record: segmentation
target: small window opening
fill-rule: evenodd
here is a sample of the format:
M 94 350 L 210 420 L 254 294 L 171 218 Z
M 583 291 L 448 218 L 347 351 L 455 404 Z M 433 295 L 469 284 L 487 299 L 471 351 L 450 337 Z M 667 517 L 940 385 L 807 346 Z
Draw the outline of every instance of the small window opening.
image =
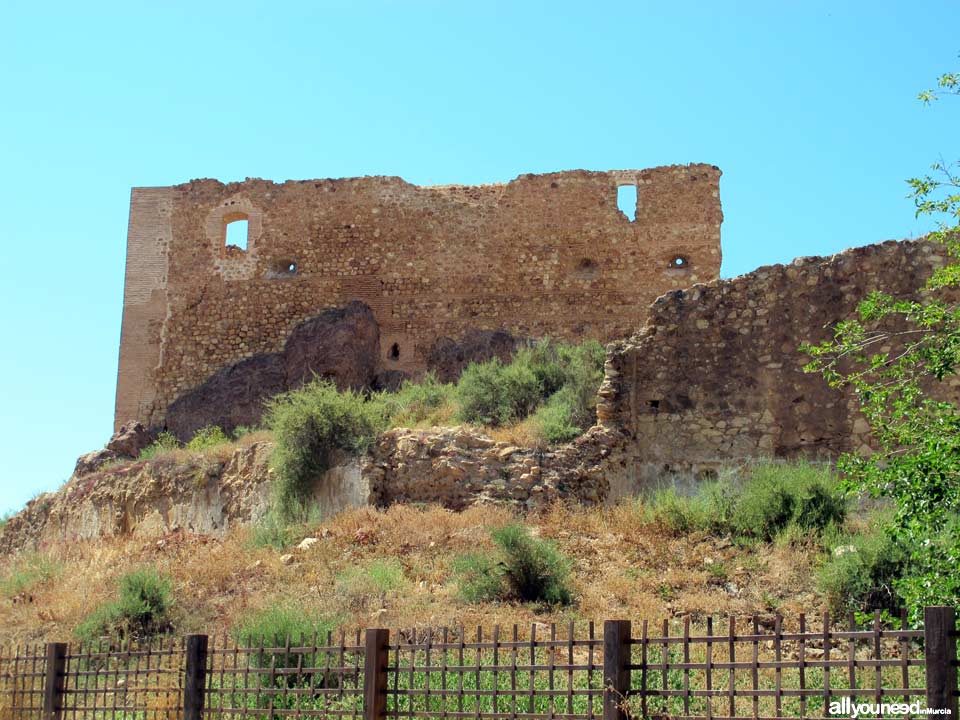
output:
M 649 400 L 648 403 L 649 407 L 654 410 L 658 410 L 660 405 L 660 401 L 659 400 L 653 399 L 654 400 Z
M 234 246 L 246 252 L 248 245 L 248 220 L 245 218 L 228 222 L 226 226 L 225 235 L 225 244 L 228 246 Z
M 389 358 L 394 361 L 399 360 L 400 356 L 400 349 L 398 343 L 394 343 L 391 347 L 389 353 Z
M 636 217 L 637 205 L 637 189 L 636 185 L 622 185 L 618 186 L 617 199 L 617 205 L 619 210 L 627 217 L 630 222 L 634 222 Z
M 673 269 L 686 269 L 689 265 L 689 260 L 683 256 L 678 255 L 673 257 L 670 261 L 669 266 Z
M 296 273 L 297 269 L 297 267 L 295 263 L 289 263 L 286 270 L 291 275 Z
M 581 258 L 576 267 L 575 274 L 577 278 L 588 280 L 593 278 L 597 273 L 597 265 L 595 261 L 590 258 Z

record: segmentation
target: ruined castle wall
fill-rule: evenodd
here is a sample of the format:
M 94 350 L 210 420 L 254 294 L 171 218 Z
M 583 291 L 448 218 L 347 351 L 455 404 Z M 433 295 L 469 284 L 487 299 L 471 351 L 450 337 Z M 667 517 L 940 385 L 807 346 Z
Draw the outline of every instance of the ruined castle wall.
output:
M 835 458 L 840 452 L 866 448 L 869 428 L 858 412 L 858 403 L 850 394 L 830 388 L 819 374 L 802 372 L 810 358 L 798 351 L 799 345 L 827 340 L 835 323 L 855 316 L 856 306 L 870 291 L 879 289 L 897 296 L 916 295 L 935 268 L 944 265 L 943 247 L 924 241 L 885 243 L 852 249 L 828 258 L 801 258 L 788 265 L 767 266 L 740 277 L 703 284 L 660 297 L 652 307 L 644 329 L 608 353 L 607 373 L 598 414 L 605 429 L 624 433 L 624 450 L 612 471 L 618 479 L 617 495 L 634 491 L 672 472 L 697 472 L 743 458 Z
M 720 263 L 719 169 L 705 164 L 635 171 L 571 172 L 523 176 L 502 185 L 419 187 L 391 177 L 275 183 L 254 179 L 232 184 L 201 180 L 170 188 L 137 188 L 132 197 L 116 420 L 161 424 L 168 404 L 225 366 L 259 353 L 278 351 L 294 326 L 324 310 L 358 299 L 372 308 L 380 330 L 380 364 L 383 369 L 422 372 L 432 344 L 440 337 L 459 339 L 470 329 L 504 329 L 520 336 L 591 337 L 607 341 L 630 335 L 639 327 L 650 303 L 661 293 L 718 277 Z M 625 184 L 637 186 L 637 217 L 631 222 L 617 207 L 617 187 Z M 249 231 L 246 250 L 224 244 L 227 223 L 247 219 Z

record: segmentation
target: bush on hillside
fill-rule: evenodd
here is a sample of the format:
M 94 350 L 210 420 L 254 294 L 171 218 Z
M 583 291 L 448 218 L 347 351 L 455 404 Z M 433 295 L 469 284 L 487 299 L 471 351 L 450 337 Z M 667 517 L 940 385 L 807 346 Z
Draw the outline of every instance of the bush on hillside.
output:
M 181 445 L 175 435 L 168 431 L 161 431 L 158 435 L 155 441 L 148 446 L 142 449 L 137 460 L 148 460 L 162 453 L 178 449 Z
M 458 418 L 463 421 L 493 427 L 499 427 L 524 418 L 534 409 L 541 398 L 538 380 L 527 364 L 515 362 L 505 366 L 497 359 L 482 363 L 471 363 L 462 374 L 456 387 L 456 395 L 459 405 Z
M 456 387 L 456 397 L 459 404 L 458 418 L 464 421 L 494 427 L 518 422 L 534 414 L 541 436 L 549 442 L 567 442 L 595 422 L 596 395 L 602 381 L 605 350 L 596 340 L 574 345 L 544 340 L 537 344 L 519 349 L 509 364 L 504 365 L 497 359 L 482 363 L 473 363 L 465 370 Z
M 146 637 L 169 631 L 172 627 L 171 612 L 173 605 L 171 580 L 153 567 L 145 567 L 127 573 L 121 577 L 118 583 L 118 597 L 100 606 L 78 626 L 76 633 L 80 639 L 89 641 L 102 636 L 138 637 Z
M 461 596 L 467 603 L 500 600 L 514 600 L 522 602 L 540 602 L 552 605 L 566 605 L 573 601 L 569 584 L 570 562 L 549 542 L 532 536 L 527 528 L 518 523 L 512 523 L 490 532 L 497 549 L 494 553 L 473 553 L 459 557 L 455 565 Z
M 724 479 L 701 484 L 692 495 L 683 495 L 674 488 L 660 489 L 647 503 L 644 512 L 651 519 L 678 534 L 698 530 L 766 541 L 774 540 L 791 528 L 796 528 L 795 537 L 817 536 L 832 527 L 841 527 L 846 517 L 847 500 L 832 469 L 800 462 L 796 463 L 759 463 L 751 467 L 745 480 Z
M 336 622 L 310 611 L 298 603 L 285 599 L 271 604 L 264 609 L 248 613 L 241 617 L 234 631 L 234 638 L 239 645 L 249 648 L 265 647 L 285 648 L 288 638 L 293 646 L 304 640 L 311 642 L 315 639 L 321 644 L 326 644 L 329 635 L 336 627 Z M 259 670 L 305 668 L 319 667 L 321 658 L 312 653 L 299 654 L 278 650 L 277 652 L 261 651 L 252 654 L 253 667 Z M 331 687 L 336 681 L 335 676 L 327 677 L 322 674 L 299 677 L 295 674 L 261 672 L 261 685 L 268 687 L 294 687 L 298 686 Z M 296 696 L 281 699 L 296 702 Z
M 339 575 L 336 581 L 337 592 L 345 599 L 352 610 L 379 609 L 386 606 L 387 601 L 391 594 L 396 593 L 407 587 L 408 583 L 404 575 L 403 568 L 397 560 L 393 559 L 374 560 L 366 565 L 352 567 Z
M 573 419 L 577 412 L 576 401 L 571 391 L 564 387 L 550 397 L 546 404 L 540 407 L 533 416 L 533 421 L 539 431 L 539 435 L 548 443 L 563 443 L 571 441 L 580 435 L 584 431 L 582 427 L 574 423 Z
M 433 372 L 428 372 L 418 383 L 406 379 L 397 391 L 392 393 L 384 392 L 377 396 L 377 400 L 383 403 L 391 427 L 414 427 L 421 424 L 436 425 L 443 423 L 450 419 L 455 401 L 455 386 L 451 384 L 441 383 Z
M 869 612 L 879 610 L 898 611 L 903 603 L 895 588 L 895 583 L 907 573 L 909 558 L 907 551 L 886 530 L 882 524 L 877 523 L 864 533 L 842 537 L 832 547 L 828 548 L 831 552 L 823 566 L 819 569 L 817 579 L 820 590 L 826 594 L 829 606 L 834 614 L 839 615 L 849 612 Z
M 196 432 L 186 444 L 186 449 L 192 451 L 201 451 L 231 442 L 231 438 L 218 426 L 206 426 L 196 431 Z
M 329 381 L 315 380 L 298 390 L 282 394 L 272 399 L 267 406 L 266 424 L 273 431 L 276 445 L 270 460 L 276 476 L 276 508 L 285 519 L 302 515 L 314 482 L 329 468 L 331 453 L 338 449 L 353 454 L 361 454 L 386 426 L 386 412 L 382 402 L 370 402 L 361 394 L 351 391 L 340 391 Z

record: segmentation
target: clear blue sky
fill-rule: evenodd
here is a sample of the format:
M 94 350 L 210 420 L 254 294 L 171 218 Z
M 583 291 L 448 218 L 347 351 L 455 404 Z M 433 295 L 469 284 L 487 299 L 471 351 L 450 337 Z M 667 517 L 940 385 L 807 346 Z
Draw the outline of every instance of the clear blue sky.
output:
M 705 161 L 722 167 L 724 276 L 802 255 L 832 253 L 850 246 L 920 234 L 903 180 L 922 171 L 940 155 L 956 159 L 958 107 L 947 100 L 925 110 L 914 97 L 942 72 L 958 69 L 960 6 L 957 1 L 649 2 L 454 2 L 450 0 L 391 2 L 48 2 L 4 0 L 0 5 L 0 227 L 2 327 L 0 362 L 0 510 L 17 508 L 38 492 L 57 488 L 69 475 L 77 454 L 103 446 L 111 431 L 121 313 L 125 241 L 130 186 L 177 184 L 198 177 L 296 179 L 390 173 L 418 184 L 504 182 L 523 172 L 641 167 Z

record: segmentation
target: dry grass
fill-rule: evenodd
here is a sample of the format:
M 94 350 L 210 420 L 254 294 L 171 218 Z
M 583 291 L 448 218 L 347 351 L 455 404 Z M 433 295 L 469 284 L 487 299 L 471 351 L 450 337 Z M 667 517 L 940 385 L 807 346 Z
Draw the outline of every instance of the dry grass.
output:
M 487 530 L 508 523 L 512 514 L 499 507 L 474 507 L 459 514 L 436 507 L 395 506 L 385 511 L 367 508 L 345 512 L 324 523 L 305 527 L 297 539 L 310 536 L 320 539 L 309 550 L 256 548 L 251 545 L 251 528 L 237 528 L 220 538 L 175 533 L 162 538 L 113 538 L 67 543 L 43 552 L 63 570 L 56 578 L 38 581 L 28 589 L 33 602 L 14 602 L 8 597 L 0 598 L 0 641 L 67 640 L 84 617 L 113 594 L 117 578 L 134 568 L 151 563 L 174 579 L 177 632 L 230 632 L 246 614 L 289 596 L 322 614 L 339 619 L 344 626 L 482 625 L 562 621 L 584 622 L 619 617 L 654 620 L 681 614 L 741 614 L 776 609 L 788 614 L 822 612 L 825 601 L 811 590 L 809 580 L 816 555 L 806 547 L 762 545 L 749 549 L 703 534 L 671 537 L 644 519 L 636 507 L 586 508 L 557 505 L 542 516 L 528 519 L 532 532 L 553 540 L 573 562 L 574 606 L 556 610 L 502 603 L 467 605 L 460 601 L 451 575 L 455 557 L 467 551 L 492 546 Z M 345 599 L 338 589 L 338 577 L 381 559 L 402 568 L 403 582 L 398 591 L 375 597 Z M 0 562 L 0 577 L 7 577 L 16 560 Z M 280 561 L 284 552 L 294 556 L 292 565 Z

